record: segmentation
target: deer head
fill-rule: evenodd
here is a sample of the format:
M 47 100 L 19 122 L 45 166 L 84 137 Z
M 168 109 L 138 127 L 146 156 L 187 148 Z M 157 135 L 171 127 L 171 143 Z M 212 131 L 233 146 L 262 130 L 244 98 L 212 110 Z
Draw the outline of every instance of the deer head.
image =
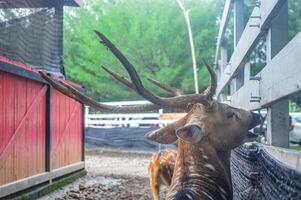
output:
M 128 73 L 130 80 L 127 79 L 104 67 L 105 71 L 147 100 L 151 102 L 143 105 L 123 106 L 111 106 L 99 103 L 77 90 L 67 83 L 53 78 L 46 73 L 41 71 L 40 74 L 48 83 L 64 94 L 85 104 L 93 107 L 101 111 L 116 113 L 133 113 L 154 110 L 161 108 L 173 108 L 182 109 L 187 111 L 187 115 L 176 122 L 156 131 L 147 134 L 148 139 L 161 143 L 173 143 L 178 141 L 178 154 L 170 191 L 167 199 L 232 199 L 232 192 L 229 162 L 230 150 L 239 145 L 247 138 L 249 129 L 255 127 L 259 122 L 259 116 L 248 111 L 231 107 L 227 105 L 211 100 L 216 88 L 216 75 L 207 62 L 202 60 L 207 68 L 211 78 L 211 82 L 203 94 L 181 94 L 174 88 L 169 88 L 171 93 L 177 96 L 167 98 L 159 96 L 151 92 L 144 87 L 140 78 L 134 67 L 109 39 L 105 37 L 102 33 L 95 31 L 101 43 L 105 45 L 119 60 L 124 68 Z M 153 81 L 151 82 L 163 88 L 163 84 L 157 84 Z M 217 191 L 221 191 L 220 195 Z
M 217 150 L 232 149 L 242 144 L 248 138 L 249 130 L 256 126 L 260 121 L 259 115 L 244 110 L 231 107 L 231 106 L 214 101 L 211 101 L 209 106 L 197 103 L 192 105 L 186 116 L 181 119 L 158 130 L 151 132 L 146 135 L 147 139 L 164 144 L 170 144 L 175 142 L 179 139 L 191 145 L 197 145 L 203 142 L 208 142 Z

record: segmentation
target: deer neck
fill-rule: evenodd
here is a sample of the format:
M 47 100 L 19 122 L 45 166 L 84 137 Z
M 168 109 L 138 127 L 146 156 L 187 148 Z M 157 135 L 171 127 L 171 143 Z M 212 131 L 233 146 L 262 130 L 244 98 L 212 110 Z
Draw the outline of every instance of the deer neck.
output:
M 167 196 L 167 200 L 188 199 L 212 199 L 216 200 L 223 199 L 232 199 L 232 188 L 229 171 L 228 166 L 230 166 L 229 159 L 221 159 L 219 154 L 215 150 L 208 142 L 204 142 L 198 145 L 193 145 L 185 143 L 182 141 L 178 141 L 178 153 L 171 186 Z
M 227 151 L 221 150 L 223 151 L 216 151 L 218 158 L 224 168 L 226 172 L 226 174 L 228 177 L 229 183 L 230 181 L 231 189 L 232 187 L 232 180 L 231 175 L 230 162 L 231 150 L 225 150 Z

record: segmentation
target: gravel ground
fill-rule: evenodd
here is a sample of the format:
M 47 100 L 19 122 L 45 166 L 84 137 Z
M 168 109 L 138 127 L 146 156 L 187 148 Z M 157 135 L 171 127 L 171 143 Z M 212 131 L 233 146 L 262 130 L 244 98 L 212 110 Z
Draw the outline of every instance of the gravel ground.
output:
M 123 199 L 130 200 L 148 200 L 152 199 L 151 196 L 147 171 L 147 165 L 149 161 L 151 153 L 149 152 L 117 150 L 99 148 L 95 149 L 90 149 L 86 151 L 86 165 L 87 175 L 80 178 L 71 184 L 64 187 L 50 194 L 39 199 L 40 200 L 50 200 L 54 199 L 58 200 L 75 199 L 84 199 L 119 200 Z M 166 188 L 162 186 L 162 195 L 166 194 Z

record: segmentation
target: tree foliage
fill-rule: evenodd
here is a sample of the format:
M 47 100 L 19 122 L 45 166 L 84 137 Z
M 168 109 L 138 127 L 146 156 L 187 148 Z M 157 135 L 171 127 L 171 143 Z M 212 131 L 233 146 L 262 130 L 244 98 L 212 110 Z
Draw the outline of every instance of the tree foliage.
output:
M 98 41 L 92 30 L 98 30 L 104 33 L 129 59 L 133 63 L 141 77 L 145 86 L 161 95 L 166 93 L 146 81 L 147 76 L 181 89 L 187 93 L 194 93 L 191 55 L 188 35 L 183 15 L 175 0 L 85 0 L 82 8 L 67 8 L 65 14 L 64 39 L 66 72 L 68 79 L 81 83 L 86 86 L 86 93 L 101 101 L 138 99 L 139 97 L 131 91 L 114 80 L 99 67 L 103 65 L 127 76 L 117 59 L 104 47 Z M 222 13 L 224 0 L 185 0 L 185 5 L 190 11 L 190 17 L 196 50 L 196 57 L 199 69 L 199 76 L 200 88 L 203 89 L 208 83 L 208 74 L 201 62 L 201 58 L 207 58 L 212 64 L 215 54 L 215 46 L 219 20 Z M 289 38 L 292 39 L 301 29 L 301 5 L 300 0 L 289 0 Z M 256 74 L 265 64 L 265 42 L 262 41 L 251 56 L 252 74 Z M 230 20 L 226 34 L 230 56 L 233 49 L 233 20 Z M 246 8 L 245 17 L 246 21 L 250 16 L 255 4 L 255 0 L 245 0 Z
M 148 83 L 144 78 L 151 77 L 170 85 L 180 88 L 186 92 L 193 93 L 193 79 L 192 64 L 188 36 L 183 15 L 175 0 L 86 0 L 82 8 L 66 9 L 64 32 L 65 61 L 66 73 L 69 79 L 81 83 L 86 86 L 88 94 L 104 101 L 114 100 L 133 99 L 139 98 L 132 92 L 114 80 L 99 68 L 102 64 L 126 76 L 126 74 L 115 57 L 104 47 L 99 42 L 92 30 L 99 30 L 105 34 L 127 57 L 134 65 L 142 78 L 146 87 L 160 94 L 164 94 L 165 92 Z M 190 15 L 196 50 L 197 62 L 199 66 L 199 72 L 200 88 L 204 88 L 208 82 L 208 74 L 201 63 L 201 59 L 205 58 L 212 62 L 215 54 L 215 45 L 218 28 L 217 22 L 217 18 L 223 8 L 223 2 L 211 0 L 186 0 L 186 7 L 190 9 Z

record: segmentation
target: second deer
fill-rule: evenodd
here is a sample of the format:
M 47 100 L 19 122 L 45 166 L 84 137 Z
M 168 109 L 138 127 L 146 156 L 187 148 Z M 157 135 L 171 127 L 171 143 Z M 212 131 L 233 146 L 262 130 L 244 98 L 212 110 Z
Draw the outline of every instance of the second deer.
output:
M 158 200 L 159 198 L 160 189 L 161 185 L 166 185 L 164 186 L 169 187 L 171 184 L 176 158 L 176 151 L 175 151 L 171 149 L 165 149 L 153 154 L 150 161 L 150 162 L 148 166 L 149 177 L 151 190 L 153 197 L 154 200 Z

